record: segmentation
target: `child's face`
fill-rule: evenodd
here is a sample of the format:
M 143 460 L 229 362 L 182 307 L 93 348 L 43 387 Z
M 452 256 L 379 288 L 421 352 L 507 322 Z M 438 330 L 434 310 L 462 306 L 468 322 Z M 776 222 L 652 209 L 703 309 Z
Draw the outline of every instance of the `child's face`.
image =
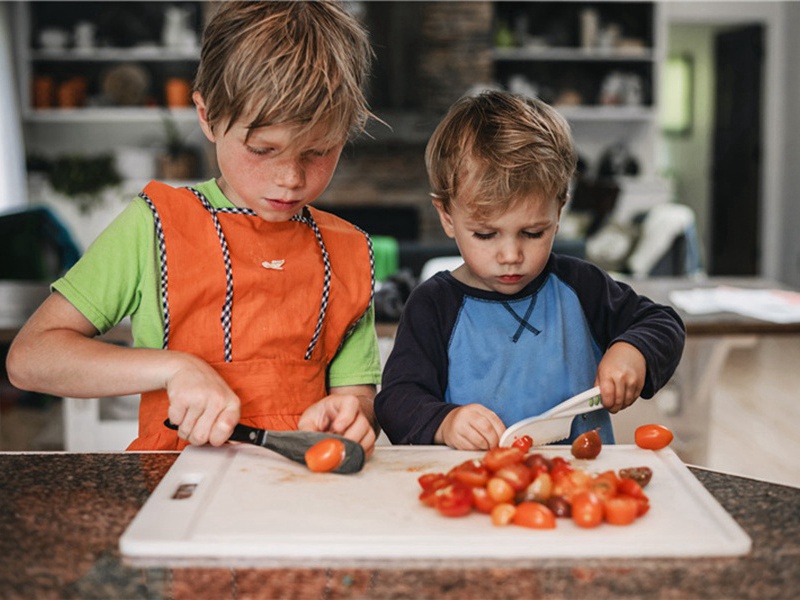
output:
M 217 161 L 221 174 L 218 183 L 225 196 L 236 206 L 253 210 L 259 217 L 269 222 L 287 221 L 316 199 L 325 189 L 333 177 L 344 143 L 332 147 L 315 142 L 315 136 L 311 135 L 308 142 L 292 147 L 291 143 L 295 141 L 295 128 L 284 124 L 261 127 L 251 131 L 248 139 L 247 117 L 240 119 L 227 131 L 224 124 L 212 130 L 204 118 L 205 111 L 196 97 L 201 124 L 208 139 L 216 144 Z
M 435 203 L 443 227 L 448 236 L 455 239 L 465 264 L 453 271 L 455 277 L 466 284 L 476 288 L 510 295 L 519 292 L 542 272 L 550 255 L 560 216 L 561 205 L 556 199 L 533 196 L 515 203 L 505 212 L 486 218 L 478 218 L 459 201 L 452 202 L 450 212 L 445 212 L 439 203 Z

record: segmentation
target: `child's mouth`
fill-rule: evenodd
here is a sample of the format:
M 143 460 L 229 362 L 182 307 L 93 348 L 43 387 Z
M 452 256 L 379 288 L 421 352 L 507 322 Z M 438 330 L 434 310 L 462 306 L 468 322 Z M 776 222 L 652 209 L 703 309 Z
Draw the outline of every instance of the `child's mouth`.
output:
M 279 211 L 290 211 L 295 209 L 299 203 L 299 201 L 288 201 L 276 199 L 268 199 L 264 199 L 271 209 Z
M 499 280 L 504 283 L 510 283 L 508 284 L 517 283 L 524 277 L 522 275 L 503 275 L 499 276 Z

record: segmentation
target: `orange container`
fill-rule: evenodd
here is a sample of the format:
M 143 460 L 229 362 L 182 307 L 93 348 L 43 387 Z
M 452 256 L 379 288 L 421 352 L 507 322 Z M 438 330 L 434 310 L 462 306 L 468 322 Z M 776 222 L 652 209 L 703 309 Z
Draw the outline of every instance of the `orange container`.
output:
M 190 106 L 191 88 L 188 80 L 180 78 L 170 78 L 166 81 L 165 88 L 166 105 L 171 108 L 179 108 Z

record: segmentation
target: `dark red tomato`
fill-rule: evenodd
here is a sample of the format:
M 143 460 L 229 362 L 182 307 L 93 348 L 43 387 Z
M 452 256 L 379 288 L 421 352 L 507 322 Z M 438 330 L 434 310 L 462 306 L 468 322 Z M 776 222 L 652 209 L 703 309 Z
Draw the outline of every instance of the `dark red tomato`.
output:
M 449 517 L 457 517 L 464 516 L 471 511 L 473 504 L 473 494 L 471 486 L 455 481 L 437 490 L 434 494 L 434 505 L 440 514 Z
M 569 518 L 571 515 L 571 505 L 566 499 L 560 496 L 552 496 L 546 500 L 546 504 L 552 511 L 557 518 Z
M 550 473 L 550 460 L 540 453 L 534 453 L 527 456 L 524 460 L 524 464 L 530 468 L 534 477 L 540 473 L 545 472 Z
M 636 499 L 625 495 L 606 498 L 604 504 L 604 518 L 607 523 L 614 525 L 629 525 L 635 521 L 638 515 L 638 503 Z
M 456 480 L 471 486 L 476 487 L 485 486 L 490 476 L 490 471 L 479 459 L 473 459 L 465 462 L 451 469 L 447 475 Z
M 588 492 L 582 492 L 573 497 L 571 503 L 571 515 L 574 523 L 580 527 L 585 528 L 591 528 L 596 527 L 602 522 L 604 514 L 604 509 L 602 503 L 595 493 L 586 491 Z
M 580 459 L 593 459 L 598 456 L 602 448 L 602 442 L 596 429 L 584 433 L 578 436 L 573 442 L 571 448 L 571 452 L 574 457 Z
M 667 427 L 656 424 L 648 424 L 638 427 L 635 431 L 635 444 L 641 448 L 652 450 L 659 450 L 669 445 L 673 439 L 673 433 Z
M 550 460 L 550 473 L 555 483 L 566 475 L 574 470 L 570 463 L 562 457 L 557 456 Z
M 491 449 L 487 452 L 483 459 L 484 464 L 492 471 L 495 472 L 505 466 L 523 461 L 525 457 L 525 453 L 518 448 L 510 447 L 499 447 Z
M 346 453 L 346 449 L 344 444 L 341 440 L 334 438 L 326 438 L 310 447 L 306 452 L 304 456 L 307 467 L 312 471 L 317 472 L 326 472 L 331 471 L 339 467 L 345 459 Z
M 516 506 L 516 510 L 513 515 L 512 523 L 516 525 L 537 529 L 551 529 L 556 527 L 556 518 L 553 512 L 545 505 L 537 502 L 522 502 Z
M 514 440 L 511 446 L 521 450 L 526 453 L 532 447 L 533 443 L 532 438 L 528 435 L 524 435 Z
M 652 471 L 649 467 L 644 466 L 640 467 L 624 468 L 619 470 L 619 475 L 620 479 L 631 479 L 639 483 L 642 488 L 646 487 L 652 478 Z

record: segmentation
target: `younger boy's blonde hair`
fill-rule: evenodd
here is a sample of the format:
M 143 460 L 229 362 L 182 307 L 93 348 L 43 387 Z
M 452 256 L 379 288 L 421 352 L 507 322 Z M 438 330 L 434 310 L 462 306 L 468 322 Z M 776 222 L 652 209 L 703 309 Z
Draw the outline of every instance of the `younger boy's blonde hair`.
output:
M 469 210 L 479 216 L 488 216 L 503 211 L 530 194 L 543 195 L 565 204 L 569 185 L 575 171 L 577 159 L 569 126 L 564 118 L 551 107 L 537 99 L 500 91 L 485 91 L 476 95 L 464 96 L 453 105 L 435 130 L 426 147 L 425 160 L 433 198 L 440 203 L 445 211 L 449 212 L 453 201 L 463 191 L 466 181 L 470 183 L 470 197 L 465 199 Z
M 298 125 L 296 140 L 321 124 L 326 132 L 324 143 L 339 144 L 363 131 L 370 114 L 364 92 L 366 81 L 372 64 L 373 54 L 366 31 L 339 3 L 329 0 L 318 1 L 260 2 L 222 2 L 205 29 L 200 63 L 193 87 L 202 95 L 207 108 L 207 118 L 212 128 L 227 122 L 226 131 L 243 116 L 249 118 L 248 128 L 281 124 Z

